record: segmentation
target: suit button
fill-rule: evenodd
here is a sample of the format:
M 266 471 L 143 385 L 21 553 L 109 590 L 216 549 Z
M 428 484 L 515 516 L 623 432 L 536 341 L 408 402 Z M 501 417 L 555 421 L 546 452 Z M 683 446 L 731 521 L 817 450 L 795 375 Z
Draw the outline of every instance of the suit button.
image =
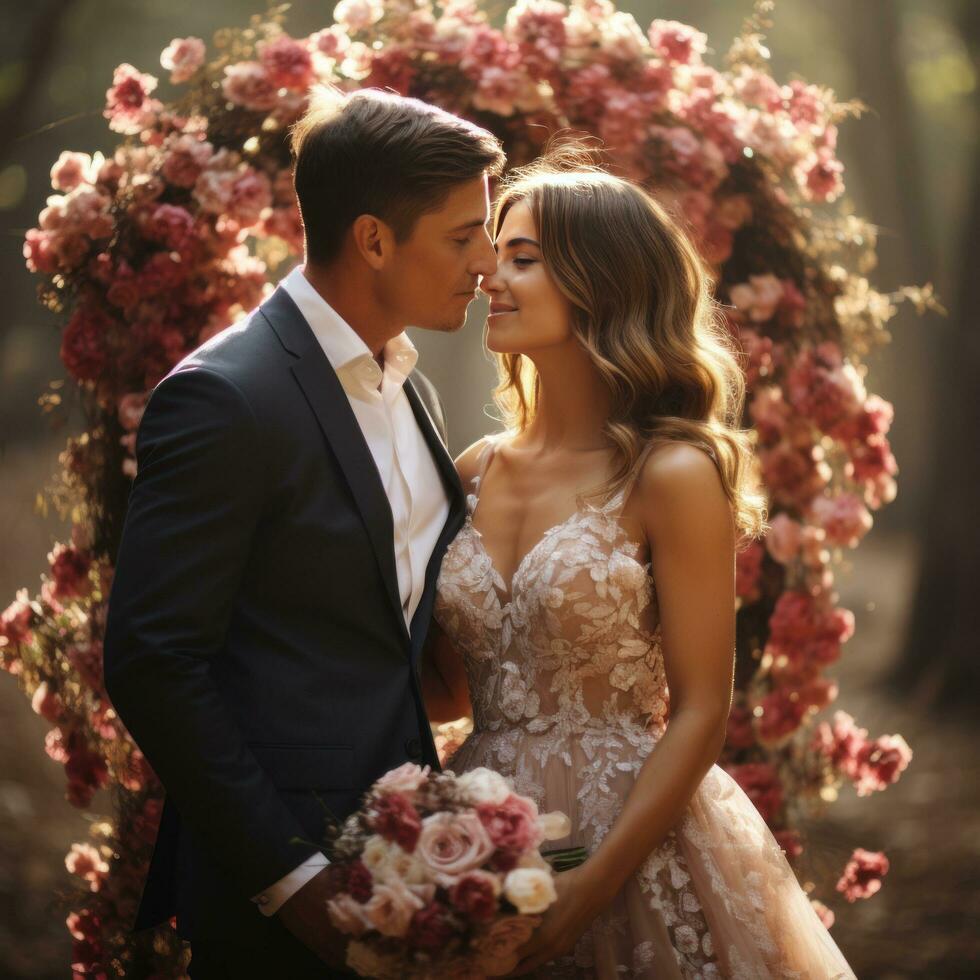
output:
M 422 757 L 422 748 L 420 739 L 414 736 L 407 739 L 405 743 L 405 748 L 409 758 L 415 761 L 420 761 Z

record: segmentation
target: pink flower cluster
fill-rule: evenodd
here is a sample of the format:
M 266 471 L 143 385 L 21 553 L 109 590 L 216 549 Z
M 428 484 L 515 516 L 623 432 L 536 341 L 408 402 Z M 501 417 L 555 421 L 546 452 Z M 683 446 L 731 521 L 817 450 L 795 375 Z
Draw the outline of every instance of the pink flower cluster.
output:
M 832 723 L 822 722 L 815 731 L 811 744 L 814 749 L 829 761 L 832 767 L 851 781 L 861 797 L 883 790 L 896 781 L 911 761 L 912 751 L 901 735 L 884 735 L 874 740 L 868 740 L 868 731 L 857 726 L 850 715 L 842 711 L 836 711 Z
M 506 972 L 515 948 L 529 937 L 536 919 L 556 898 L 552 871 L 537 849 L 544 840 L 565 837 L 571 828 L 564 814 L 540 815 L 533 801 L 514 794 L 507 782 L 496 773 L 482 768 L 457 776 L 450 772 L 434 774 L 409 762 L 381 777 L 366 795 L 363 810 L 349 818 L 334 846 L 329 914 L 336 928 L 354 937 L 348 956 L 349 966 L 366 976 L 412 976 L 420 964 L 444 977 Z
M 844 894 L 848 902 L 852 902 L 870 897 L 879 891 L 882 885 L 882 879 L 889 869 L 889 861 L 882 852 L 871 852 L 857 847 L 846 866 L 843 874 L 836 885 L 836 889 Z

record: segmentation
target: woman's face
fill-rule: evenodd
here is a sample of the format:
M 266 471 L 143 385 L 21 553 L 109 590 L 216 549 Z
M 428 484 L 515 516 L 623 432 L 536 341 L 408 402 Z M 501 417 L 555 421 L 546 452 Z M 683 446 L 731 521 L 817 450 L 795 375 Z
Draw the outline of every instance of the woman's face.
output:
M 572 336 L 571 303 L 560 291 L 543 262 L 534 221 L 529 206 L 519 201 L 508 210 L 495 243 L 498 261 L 496 273 L 483 277 L 480 287 L 490 298 L 491 304 L 487 333 L 487 347 L 495 353 L 527 354 L 567 342 Z

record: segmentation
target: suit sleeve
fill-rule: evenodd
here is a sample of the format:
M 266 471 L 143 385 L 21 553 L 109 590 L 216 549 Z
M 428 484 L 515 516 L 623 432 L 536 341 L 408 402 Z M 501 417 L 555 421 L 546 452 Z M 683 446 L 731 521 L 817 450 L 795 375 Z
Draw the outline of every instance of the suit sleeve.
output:
M 185 822 L 202 838 L 244 896 L 251 896 L 283 877 L 317 849 L 289 842 L 306 834 L 254 757 L 211 677 L 210 666 L 223 655 L 227 629 L 264 500 L 262 463 L 255 419 L 242 393 L 232 382 L 210 370 L 198 368 L 170 375 L 154 390 L 143 417 L 137 439 L 138 472 L 132 488 L 109 603 L 104 649 L 104 684 L 116 710 L 162 782 Z

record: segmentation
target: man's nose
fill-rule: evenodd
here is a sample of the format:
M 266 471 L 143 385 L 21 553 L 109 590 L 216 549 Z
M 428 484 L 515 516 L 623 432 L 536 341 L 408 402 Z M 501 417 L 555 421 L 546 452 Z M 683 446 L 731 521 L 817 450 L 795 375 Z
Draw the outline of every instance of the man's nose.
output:
M 492 241 L 486 235 L 484 245 L 472 265 L 470 271 L 475 274 L 484 277 L 495 275 L 497 268 L 497 256 Z

